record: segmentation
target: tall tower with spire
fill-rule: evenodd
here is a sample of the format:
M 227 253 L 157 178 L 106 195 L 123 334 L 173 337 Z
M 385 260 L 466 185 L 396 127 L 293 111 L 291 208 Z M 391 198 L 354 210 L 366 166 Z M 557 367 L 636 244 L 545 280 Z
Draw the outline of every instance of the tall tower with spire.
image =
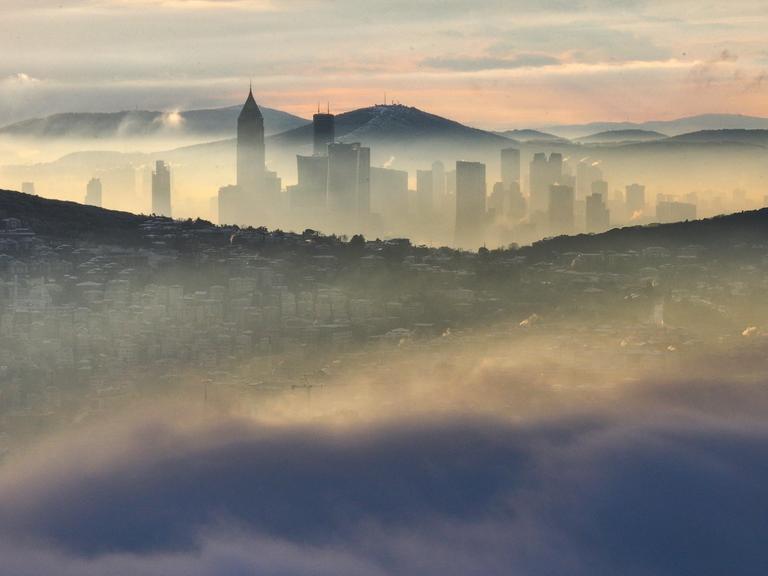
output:
M 260 193 L 264 184 L 265 172 L 265 152 L 264 123 L 262 114 L 254 98 L 251 87 L 245 103 L 238 118 L 237 135 L 237 185 L 246 196 L 250 196 Z

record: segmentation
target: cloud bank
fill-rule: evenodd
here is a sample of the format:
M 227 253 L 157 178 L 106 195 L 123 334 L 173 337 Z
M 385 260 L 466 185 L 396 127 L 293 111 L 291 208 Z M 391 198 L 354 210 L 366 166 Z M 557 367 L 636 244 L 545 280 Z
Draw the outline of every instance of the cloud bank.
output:
M 272 424 L 221 415 L 178 422 L 179 410 L 161 410 L 48 442 L 28 455 L 7 462 L 0 470 L 0 544 L 5 574 L 115 575 L 322 574 L 348 575 L 411 574 L 565 574 L 679 575 L 764 574 L 768 563 L 762 539 L 768 525 L 768 504 L 763 495 L 768 476 L 768 428 L 759 417 L 767 405 L 764 385 L 712 382 L 645 383 L 629 388 L 620 401 L 572 414 L 513 423 L 503 417 L 455 416 L 387 418 L 371 424 Z

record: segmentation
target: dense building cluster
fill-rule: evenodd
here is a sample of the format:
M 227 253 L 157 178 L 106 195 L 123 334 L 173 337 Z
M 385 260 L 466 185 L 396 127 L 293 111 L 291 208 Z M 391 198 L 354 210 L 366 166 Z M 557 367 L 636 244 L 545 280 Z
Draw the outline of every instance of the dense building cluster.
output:
M 70 393 L 90 397 L 89 410 L 103 410 L 112 400 L 130 398 L 149 370 L 173 382 L 185 379 L 188 369 L 243 389 L 306 386 L 314 378 L 327 377 L 344 357 L 374 347 L 406 350 L 413 346 L 434 346 L 447 338 L 470 337 L 475 326 L 513 341 L 543 335 L 586 360 L 606 345 L 631 362 L 658 362 L 707 342 L 721 346 L 731 340 L 740 341 L 766 312 L 754 300 L 768 283 L 768 267 L 763 246 L 733 247 L 740 256 L 727 264 L 699 245 L 672 249 L 648 246 L 640 250 L 553 251 L 543 255 L 534 248 L 468 252 L 412 246 L 408 240 L 365 240 L 323 236 L 311 230 L 298 234 L 260 229 L 214 226 L 206 222 L 149 218 L 142 224 L 136 243 L 122 246 L 41 237 L 16 218 L 6 218 L 0 224 L 0 419 L 59 414 Z M 582 341 L 562 337 L 585 329 L 593 336 Z

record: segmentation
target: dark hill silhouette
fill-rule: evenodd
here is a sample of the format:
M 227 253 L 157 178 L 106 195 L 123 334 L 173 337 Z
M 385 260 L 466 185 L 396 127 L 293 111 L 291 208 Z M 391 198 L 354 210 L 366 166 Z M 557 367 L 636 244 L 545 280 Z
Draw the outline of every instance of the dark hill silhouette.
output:
M 720 248 L 741 244 L 763 243 L 768 242 L 768 207 L 757 210 L 748 211 L 705 219 L 665 224 L 655 224 L 614 229 L 600 234 L 582 234 L 574 236 L 562 236 L 541 240 L 530 246 L 521 248 L 521 252 L 533 260 L 545 259 L 553 254 L 573 252 L 581 253 L 638 251 L 651 246 L 658 246 L 670 249 L 680 248 L 691 245 L 700 245 L 716 251 Z
M 423 141 L 441 141 L 496 146 L 513 145 L 514 141 L 496 134 L 467 126 L 455 121 L 411 107 L 398 104 L 391 105 L 379 105 L 363 108 L 336 115 L 336 138 L 344 143 L 358 141 L 371 144 Z M 278 145 L 295 146 L 309 145 L 312 138 L 312 125 L 307 125 L 273 136 L 272 141 Z
M 37 234 L 62 239 L 89 239 L 118 244 L 122 243 L 133 244 L 140 239 L 140 225 L 147 222 L 150 217 L 126 212 L 110 210 L 68 201 L 53 200 L 13 191 L 0 190 L 0 219 L 16 218 Z

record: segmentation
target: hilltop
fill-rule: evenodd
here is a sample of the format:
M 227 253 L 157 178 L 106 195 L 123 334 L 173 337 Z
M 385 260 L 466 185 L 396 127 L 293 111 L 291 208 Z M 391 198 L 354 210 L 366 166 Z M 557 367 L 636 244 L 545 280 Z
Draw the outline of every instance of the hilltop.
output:
M 108 113 L 77 112 L 56 114 L 42 118 L 34 118 L 14 123 L 0 128 L 0 135 L 28 138 L 72 138 L 85 139 L 138 138 L 158 135 L 211 137 L 232 135 L 236 131 L 237 119 L 241 109 L 240 105 L 222 108 L 194 110 L 175 112 L 145 111 L 124 111 Z M 274 134 L 307 124 L 309 120 L 275 109 L 260 106 L 263 115 L 266 134 Z
M 668 138 L 666 135 L 656 131 L 637 129 L 626 129 L 622 130 L 611 130 L 597 133 L 577 139 L 577 142 L 588 144 L 610 144 L 636 142 L 644 142 L 662 140 Z
M 715 250 L 737 244 L 768 243 L 768 207 L 762 209 L 718 216 L 712 218 L 665 224 L 656 224 L 619 228 L 598 234 L 581 234 L 573 236 L 560 236 L 539 241 L 530 246 L 521 249 L 521 253 L 534 260 L 542 260 L 554 253 L 578 252 L 578 253 L 639 251 L 645 248 L 658 246 L 670 249 L 675 249 L 691 245 L 699 245 Z
M 396 104 L 390 105 L 378 105 L 343 113 L 336 116 L 336 136 L 339 141 L 346 142 L 358 141 L 369 144 L 391 144 L 401 142 L 413 143 L 418 142 L 437 141 L 496 146 L 503 146 L 514 142 L 509 139 L 494 133 L 470 127 L 455 121 L 412 107 Z M 273 142 L 279 145 L 298 146 L 308 145 L 312 138 L 312 125 L 305 125 L 272 137 Z
M 743 144 L 764 146 L 768 145 L 768 129 L 723 129 L 719 130 L 705 130 L 678 135 L 669 139 L 671 141 L 681 143 L 709 143 L 732 144 Z
M 110 210 L 68 201 L 53 200 L 13 191 L 0 190 L 0 219 L 16 218 L 37 234 L 57 238 L 107 241 L 111 239 L 116 242 L 134 243 L 139 237 L 140 225 L 146 223 L 149 217 L 126 212 Z
M 567 139 L 548 133 L 537 130 L 529 129 L 513 129 L 509 130 L 493 132 L 500 136 L 521 142 L 529 143 L 568 143 Z
M 750 116 L 734 114 L 704 114 L 670 120 L 655 120 L 644 122 L 593 122 L 585 124 L 556 125 L 544 127 L 543 129 L 559 136 L 571 139 L 584 137 L 595 133 L 619 130 L 642 130 L 655 131 L 674 136 L 686 133 L 707 130 L 740 129 L 768 129 L 768 118 Z

